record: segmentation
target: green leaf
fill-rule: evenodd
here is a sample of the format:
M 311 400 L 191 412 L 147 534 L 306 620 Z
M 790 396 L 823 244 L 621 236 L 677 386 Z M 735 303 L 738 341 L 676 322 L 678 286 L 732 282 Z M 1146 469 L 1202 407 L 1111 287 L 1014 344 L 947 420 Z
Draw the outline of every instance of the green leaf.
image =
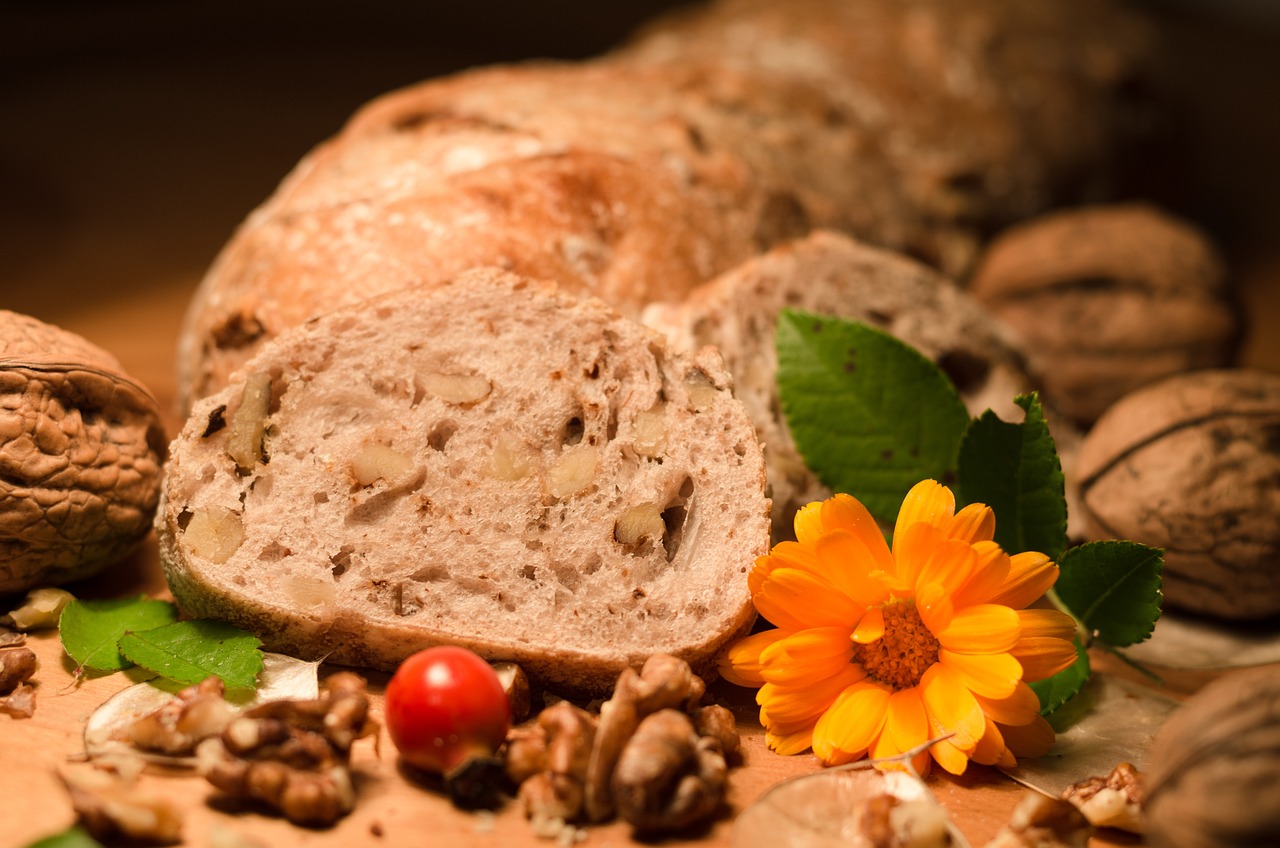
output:
M 103 848 L 101 844 L 91 836 L 82 828 L 78 826 L 72 826 L 66 830 L 40 839 L 29 844 L 26 848 Z
M 1015 400 L 1026 412 L 1023 423 L 1006 423 L 989 410 L 969 426 L 958 453 L 958 499 L 964 503 L 984 503 L 994 510 L 996 518 L 996 541 L 1007 552 L 1039 551 L 1057 561 L 1066 546 L 1067 509 L 1064 490 L 1064 478 L 1055 443 L 1049 431 L 1037 394 L 1018 396 Z
M 127 631 L 146 630 L 171 623 L 176 619 L 176 609 L 172 603 L 140 597 L 130 599 L 94 600 L 73 600 L 64 608 L 59 621 L 60 636 L 65 650 L 81 668 L 107 672 L 122 670 L 133 664 L 118 651 L 119 638 Z
M 1095 638 L 1113 646 L 1122 647 L 1144 641 L 1150 636 L 1161 611 L 1162 550 L 1129 541 L 1103 541 L 1084 544 L 1069 550 L 1059 560 L 1060 574 L 1054 589 L 1058 599 Z
M 1074 643 L 1077 655 L 1076 662 L 1071 666 L 1048 678 L 1028 684 L 1040 700 L 1042 715 L 1048 716 L 1063 706 L 1080 691 L 1091 676 L 1091 669 L 1088 655 L 1078 639 Z
M 954 386 L 932 361 L 895 337 L 866 325 L 784 309 L 779 316 L 776 336 L 779 392 L 787 424 L 806 463 L 830 489 L 855 495 L 880 520 L 891 524 L 908 489 L 920 480 L 931 478 L 946 482 L 952 478 L 958 445 L 970 418 Z
M 178 622 L 154 629 L 126 634 L 120 640 L 120 651 L 133 662 L 179 683 L 193 684 L 215 675 L 221 678 L 229 689 L 250 689 L 254 687 L 257 674 L 262 670 L 263 662 L 259 640 L 251 634 L 223 622 L 204 620 Z

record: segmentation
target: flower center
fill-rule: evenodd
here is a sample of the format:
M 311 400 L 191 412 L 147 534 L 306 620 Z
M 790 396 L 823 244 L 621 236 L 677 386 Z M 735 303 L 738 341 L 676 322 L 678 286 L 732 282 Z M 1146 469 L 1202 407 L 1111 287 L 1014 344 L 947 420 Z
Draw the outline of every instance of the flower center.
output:
M 869 644 L 855 646 L 854 658 L 871 677 L 898 690 L 909 688 L 918 684 L 924 673 L 938 659 L 939 643 L 923 622 L 913 601 L 898 601 L 885 604 L 881 609 L 884 620 L 884 635 L 878 640 Z

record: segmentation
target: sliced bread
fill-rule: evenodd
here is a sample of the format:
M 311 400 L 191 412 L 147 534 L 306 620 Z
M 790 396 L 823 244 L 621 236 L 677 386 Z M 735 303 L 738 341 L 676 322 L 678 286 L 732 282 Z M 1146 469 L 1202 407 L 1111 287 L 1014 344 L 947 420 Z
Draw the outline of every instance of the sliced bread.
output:
M 1034 385 L 1004 327 L 985 308 L 936 271 L 900 255 L 863 244 L 838 234 L 819 231 L 804 239 L 773 250 L 698 288 L 682 303 L 653 305 L 644 313 L 646 322 L 667 333 L 675 344 L 690 349 L 712 344 L 720 349 L 735 379 L 735 392 L 747 408 L 764 443 L 773 503 L 774 531 L 780 537 L 788 536 L 796 509 L 831 494 L 801 459 L 781 413 L 776 383 L 775 323 L 780 310 L 790 308 L 866 322 L 893 334 L 930 357 L 953 379 L 972 415 L 992 408 L 1008 420 L 1021 415 L 1012 398 Z
M 419 648 L 442 643 L 462 644 L 493 660 L 513 660 L 543 682 L 575 691 L 608 690 L 620 671 L 659 651 L 681 656 L 703 673 L 713 673 L 715 652 L 754 621 L 745 575 L 770 540 L 762 449 L 717 352 L 671 353 L 659 335 L 602 304 L 496 269 L 477 269 L 434 287 L 404 290 L 315 318 L 273 339 L 223 390 L 199 402 L 171 450 L 158 526 L 163 566 L 173 594 L 187 615 L 225 619 L 253 631 L 273 650 L 386 670 Z

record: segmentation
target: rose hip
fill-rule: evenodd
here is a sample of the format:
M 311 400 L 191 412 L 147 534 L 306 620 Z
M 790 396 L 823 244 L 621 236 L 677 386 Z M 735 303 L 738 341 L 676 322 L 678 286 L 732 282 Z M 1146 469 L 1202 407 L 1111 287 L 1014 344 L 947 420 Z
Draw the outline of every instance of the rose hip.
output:
M 441 646 L 423 650 L 407 658 L 398 668 L 387 687 L 385 699 L 385 717 L 388 730 L 404 761 L 417 768 L 440 774 L 450 772 L 468 759 L 492 756 L 503 743 L 510 725 L 510 706 L 505 692 L 493 668 L 483 659 L 469 650 L 453 646 Z

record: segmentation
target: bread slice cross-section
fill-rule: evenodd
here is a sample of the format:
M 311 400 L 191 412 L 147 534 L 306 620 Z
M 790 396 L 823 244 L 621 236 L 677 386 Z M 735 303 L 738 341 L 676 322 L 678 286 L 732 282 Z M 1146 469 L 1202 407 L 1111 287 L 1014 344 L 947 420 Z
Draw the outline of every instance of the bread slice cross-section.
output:
M 518 661 L 537 679 L 570 690 L 608 690 L 619 671 L 657 652 L 674 653 L 709 674 L 717 651 L 754 621 L 746 574 L 770 541 L 763 457 L 754 429 L 716 352 L 673 353 L 659 335 L 602 305 L 499 270 L 480 268 L 435 286 L 408 289 L 313 319 L 273 340 L 221 391 L 199 402 L 172 448 L 157 525 L 165 574 L 185 614 L 227 620 L 258 634 L 271 649 L 358 666 L 388 669 L 419 648 L 442 643 L 462 644 L 493 660 Z

